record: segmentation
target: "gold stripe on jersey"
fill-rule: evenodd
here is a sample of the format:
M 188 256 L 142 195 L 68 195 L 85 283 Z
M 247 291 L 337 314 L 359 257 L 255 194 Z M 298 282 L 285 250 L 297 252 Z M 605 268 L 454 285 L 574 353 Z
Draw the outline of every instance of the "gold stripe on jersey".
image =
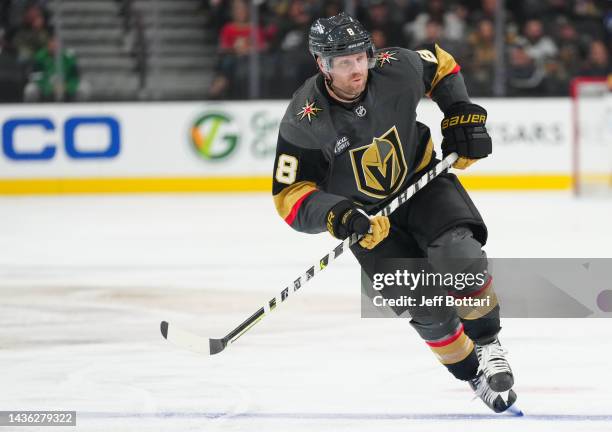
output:
M 295 205 L 304 195 L 317 189 L 315 182 L 301 181 L 302 182 L 297 182 L 283 189 L 283 190 L 273 197 L 275 206 L 278 213 L 283 219 L 287 218 Z
M 415 170 L 415 174 L 416 173 L 428 166 L 428 165 L 431 161 L 433 153 L 433 142 L 431 138 L 430 138 L 428 142 L 422 158 Z
M 437 67 L 436 73 L 433 78 L 429 92 L 425 93 L 429 96 L 437 84 L 445 77 L 455 70 L 457 64 L 454 58 L 449 53 L 445 51 L 436 44 L 435 47 L 435 55 L 437 59 L 438 66 Z

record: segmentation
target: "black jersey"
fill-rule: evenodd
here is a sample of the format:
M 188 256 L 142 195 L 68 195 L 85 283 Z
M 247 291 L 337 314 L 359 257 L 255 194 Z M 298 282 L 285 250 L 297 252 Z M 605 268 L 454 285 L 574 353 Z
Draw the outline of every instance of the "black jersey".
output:
M 416 121 L 416 107 L 424 95 L 430 96 L 443 111 L 453 103 L 470 101 L 459 68 L 452 56 L 435 44 L 416 51 L 400 48 L 388 48 L 377 51 L 376 66 L 369 71 L 366 89 L 357 101 L 350 104 L 341 103 L 329 96 L 321 73 L 309 78 L 294 94 L 280 126 L 273 177 L 273 195 L 278 214 L 297 231 L 316 233 L 326 230 L 326 214 L 333 206 L 342 200 L 348 199 L 371 213 L 407 187 L 431 161 L 435 154 L 428 127 Z

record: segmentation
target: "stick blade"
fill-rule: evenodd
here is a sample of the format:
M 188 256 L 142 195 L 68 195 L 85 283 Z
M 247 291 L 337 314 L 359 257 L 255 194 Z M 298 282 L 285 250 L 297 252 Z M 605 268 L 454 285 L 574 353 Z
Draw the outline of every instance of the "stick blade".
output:
M 167 339 L 168 331 L 168 326 L 169 326 L 168 322 L 164 321 L 162 321 L 160 325 L 160 329 L 163 337 L 166 339 Z
M 174 325 L 170 325 L 167 321 L 162 321 L 160 324 L 161 333 L 163 337 L 174 345 L 184 349 L 199 353 L 210 355 L 219 352 L 225 348 L 223 345 L 219 350 L 218 344 L 215 342 L 215 351 L 212 350 L 214 339 L 209 340 L 205 338 L 184 330 Z
M 224 350 L 227 345 L 225 341 L 222 339 L 211 339 L 213 338 L 209 339 L 209 343 L 210 355 L 213 355 L 218 353 Z

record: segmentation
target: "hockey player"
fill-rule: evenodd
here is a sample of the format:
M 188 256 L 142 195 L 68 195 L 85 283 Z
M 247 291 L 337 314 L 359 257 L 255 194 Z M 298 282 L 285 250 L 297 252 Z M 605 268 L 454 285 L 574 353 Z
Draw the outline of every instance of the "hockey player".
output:
M 345 13 L 333 17 L 317 19 L 310 29 L 309 46 L 320 72 L 309 79 L 295 92 L 281 123 L 273 175 L 273 195 L 278 214 L 293 228 L 304 233 L 319 233 L 326 230 L 341 240 L 355 232 L 366 236 L 351 249 L 363 269 L 372 279 L 375 259 L 426 257 L 434 269 L 442 271 L 454 266 L 447 257 L 472 259 L 486 269 L 486 256 L 481 248 L 487 240 L 487 229 L 478 211 L 455 175 L 443 173 L 389 216 L 370 217 L 437 162 L 428 127 L 416 121 L 416 106 L 424 95 L 431 97 L 444 113 L 442 150 L 444 155 L 457 151 L 459 158 L 453 167 L 463 169 L 491 153 L 491 140 L 485 128 L 487 111 L 469 100 L 459 66 L 451 55 L 435 44 L 416 51 L 396 47 L 375 50 L 369 34 L 360 23 Z M 443 307 L 431 316 L 411 313 L 411 324 L 437 357 L 456 378 L 467 381 L 478 396 L 495 412 L 506 411 L 516 400 L 513 375 L 497 336 L 500 329 L 499 308 L 490 277 L 483 285 L 449 293 L 462 297 L 491 298 L 488 306 L 463 314 L 455 307 Z M 402 314 L 407 309 L 397 308 L 395 313 Z

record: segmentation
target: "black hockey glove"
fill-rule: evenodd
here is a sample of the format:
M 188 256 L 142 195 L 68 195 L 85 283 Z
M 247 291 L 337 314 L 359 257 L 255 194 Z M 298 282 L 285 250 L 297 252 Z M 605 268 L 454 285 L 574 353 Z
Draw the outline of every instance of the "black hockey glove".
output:
M 371 218 L 364 212 L 355 207 L 350 201 L 346 200 L 338 203 L 327 213 L 327 227 L 330 233 L 335 237 L 343 240 L 353 233 L 361 234 L 365 234 L 359 243 L 363 248 L 372 249 L 388 236 L 390 228 L 390 222 L 387 216 L 375 216 Z
M 453 168 L 464 169 L 468 167 L 479 159 L 487 157 L 492 151 L 492 141 L 486 129 L 485 125 L 487 117 L 487 113 L 485 109 L 478 105 L 469 103 L 459 103 L 453 105 L 446 110 L 441 126 L 443 136 L 442 149 L 444 157 L 453 152 L 457 152 L 459 159 L 453 164 Z
M 347 199 L 338 203 L 330 209 L 327 215 L 327 229 L 333 236 L 339 239 L 344 240 L 353 233 L 362 234 L 368 233 L 370 226 L 370 219 L 364 212 L 360 211 Z

